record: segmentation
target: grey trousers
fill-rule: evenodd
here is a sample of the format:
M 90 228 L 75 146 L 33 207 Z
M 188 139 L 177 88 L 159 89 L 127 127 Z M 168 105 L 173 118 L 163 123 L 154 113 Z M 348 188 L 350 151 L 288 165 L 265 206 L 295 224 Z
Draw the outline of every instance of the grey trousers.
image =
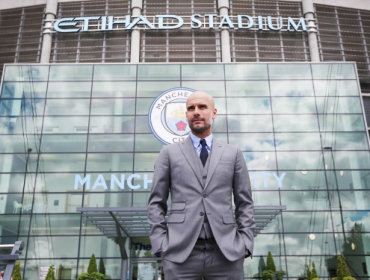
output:
M 175 263 L 163 258 L 164 280 L 239 280 L 243 279 L 243 270 L 244 256 L 236 261 L 232 262 L 225 258 L 214 240 L 207 240 L 203 241 L 198 241 L 187 260 L 183 263 Z

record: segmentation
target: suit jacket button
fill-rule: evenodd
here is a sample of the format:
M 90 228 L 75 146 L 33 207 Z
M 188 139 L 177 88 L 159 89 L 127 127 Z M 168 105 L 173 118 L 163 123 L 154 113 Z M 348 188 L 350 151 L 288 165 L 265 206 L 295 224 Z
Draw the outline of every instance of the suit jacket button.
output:
M 204 179 L 205 179 L 208 177 L 206 176 L 201 177 Z
M 203 197 L 206 198 L 208 196 L 205 194 L 203 194 Z
M 204 212 L 200 212 L 200 216 L 204 216 Z

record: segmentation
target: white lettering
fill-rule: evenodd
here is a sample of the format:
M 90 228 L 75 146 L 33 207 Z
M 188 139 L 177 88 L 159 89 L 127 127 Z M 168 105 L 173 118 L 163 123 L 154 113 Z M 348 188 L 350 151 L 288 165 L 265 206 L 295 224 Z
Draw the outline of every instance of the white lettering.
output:
M 95 189 L 98 187 L 103 187 L 104 189 L 108 189 L 107 185 L 106 184 L 105 180 L 102 174 L 99 174 L 94 184 L 92 189 L 94 190 Z
M 281 188 L 282 188 L 282 182 L 286 174 L 287 173 L 282 173 L 280 177 L 275 173 L 273 173 L 273 175 L 277 181 L 278 183 L 278 187 Z
M 152 182 L 153 181 L 148 179 L 148 174 L 144 174 L 144 189 L 148 189 L 148 184 L 151 184 Z
M 134 189 L 138 189 L 142 186 L 138 185 L 133 185 L 132 182 L 133 178 L 138 178 L 138 180 L 141 176 L 138 174 L 133 174 L 129 176 L 127 180 L 127 184 L 129 188 Z
M 85 189 L 90 189 L 90 185 L 91 175 L 88 174 L 82 179 L 80 175 L 78 174 L 75 175 L 75 180 L 74 189 L 77 190 L 78 190 L 79 184 L 82 186 L 85 184 L 86 184 Z
M 114 189 L 114 185 L 117 184 L 120 189 L 124 189 L 125 181 L 125 175 L 123 174 L 121 174 L 121 180 L 117 180 L 119 179 L 115 176 L 117 175 L 111 174 L 111 176 L 110 189 L 112 190 Z

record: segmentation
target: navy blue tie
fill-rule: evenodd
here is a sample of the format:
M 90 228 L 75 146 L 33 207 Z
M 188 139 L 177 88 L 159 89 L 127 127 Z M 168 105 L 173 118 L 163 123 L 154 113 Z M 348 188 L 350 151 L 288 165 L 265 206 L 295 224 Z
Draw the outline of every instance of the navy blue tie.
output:
M 206 140 L 201 138 L 200 143 L 202 146 L 200 154 L 200 158 L 202 162 L 202 163 L 204 167 L 207 160 L 208 156 L 208 152 L 206 148 Z

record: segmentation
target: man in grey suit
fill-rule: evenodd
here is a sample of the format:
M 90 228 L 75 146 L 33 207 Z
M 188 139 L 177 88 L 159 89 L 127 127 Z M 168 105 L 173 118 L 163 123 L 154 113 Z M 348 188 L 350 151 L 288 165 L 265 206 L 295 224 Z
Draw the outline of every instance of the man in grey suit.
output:
M 242 276 L 244 258 L 252 255 L 255 223 L 254 218 L 254 210 L 250 184 L 247 168 L 242 153 L 239 149 L 229 145 L 219 143 L 213 138 L 212 129 L 212 123 L 217 114 L 213 98 L 207 93 L 198 91 L 190 95 L 186 104 L 186 117 L 191 130 L 190 136 L 182 142 L 169 145 L 163 147 L 155 164 L 151 193 L 148 204 L 148 220 L 151 226 L 150 238 L 153 252 L 162 257 L 165 276 L 165 280 L 199 280 L 203 278 L 207 280 L 240 280 Z M 171 215 L 166 219 L 168 194 L 171 194 Z M 232 205 L 232 195 L 235 203 L 235 220 Z

